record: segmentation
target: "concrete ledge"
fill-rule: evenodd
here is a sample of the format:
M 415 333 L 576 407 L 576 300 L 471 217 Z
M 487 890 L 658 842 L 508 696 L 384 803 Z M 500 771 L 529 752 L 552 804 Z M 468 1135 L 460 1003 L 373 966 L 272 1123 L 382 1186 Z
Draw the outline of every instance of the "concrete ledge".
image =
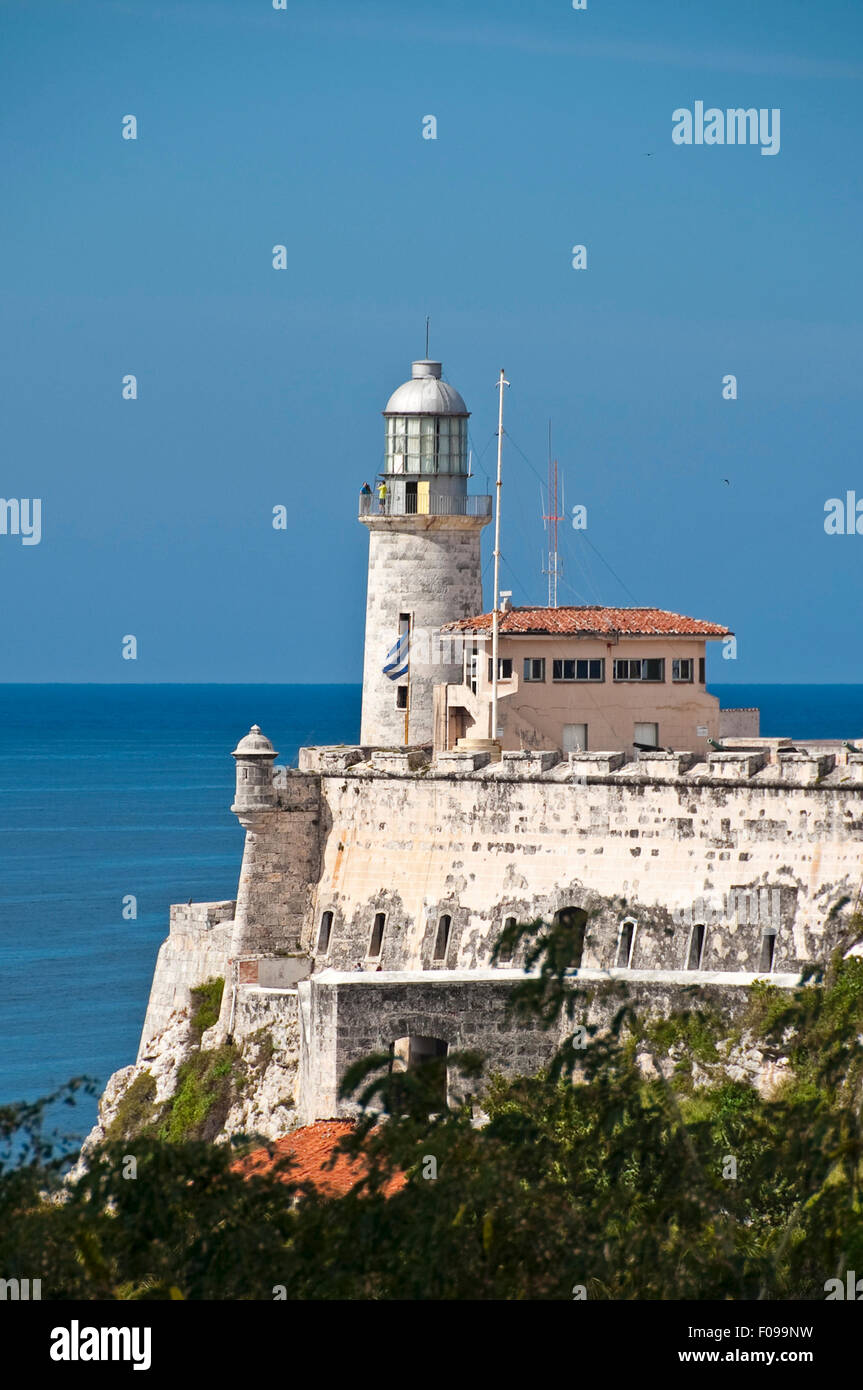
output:
M 562 755 L 559 750 L 522 750 L 520 751 L 503 751 L 501 759 L 504 771 L 514 775 L 534 775 L 548 771 L 553 767 L 560 763 Z
M 428 763 L 427 755 L 423 751 L 415 750 L 398 751 L 394 750 L 373 751 L 371 758 L 371 765 L 373 770 L 382 772 L 407 774 L 415 771 Z
M 312 983 L 330 986 L 381 987 L 411 984 L 418 985 L 468 983 L 508 983 L 539 978 L 537 973 L 526 974 L 521 969 L 498 969 L 464 970 L 344 972 L 330 969 L 314 974 Z M 757 980 L 766 981 L 780 988 L 793 988 L 800 984 L 800 974 L 792 972 L 773 973 L 713 971 L 597 969 L 585 968 L 570 975 L 573 982 L 597 983 L 610 980 L 627 982 L 684 985 L 713 985 L 749 987 Z
M 723 750 L 733 753 L 738 751 L 766 753 L 769 760 L 775 764 L 778 760 L 778 752 L 783 749 L 789 749 L 793 747 L 792 740 L 787 737 L 763 737 L 733 736 L 725 735 L 720 738 L 723 745 L 727 742 L 733 744 L 732 748 Z
M 690 752 L 676 752 L 669 753 L 661 750 L 651 751 L 639 750 L 637 754 L 637 764 L 640 771 L 646 771 L 652 779 L 660 781 L 674 781 L 689 770 L 697 761 L 697 754 Z
M 708 756 L 708 764 L 711 775 L 722 778 L 748 779 L 765 766 L 768 760 L 768 754 L 764 751 L 754 751 L 743 753 L 735 751 L 713 751 Z
M 605 751 L 585 752 L 569 752 L 568 757 L 569 766 L 572 776 L 608 776 L 615 772 L 622 767 L 626 760 L 624 752 Z
M 488 765 L 492 755 L 486 751 L 469 752 L 457 750 L 441 751 L 435 758 L 435 766 L 441 773 L 448 774 L 475 771 Z
M 238 988 L 238 998 L 243 996 L 248 997 L 298 997 L 298 986 L 286 987 L 264 986 L 252 983 L 241 983 Z
M 300 771 L 305 772 L 337 773 L 346 771 L 355 765 L 366 760 L 369 750 L 360 746 L 322 746 L 318 747 L 304 747 L 299 750 L 298 766 Z
M 799 784 L 808 785 L 814 783 L 834 769 L 836 761 L 834 754 L 811 755 L 806 753 L 780 753 L 780 766 L 782 780 Z

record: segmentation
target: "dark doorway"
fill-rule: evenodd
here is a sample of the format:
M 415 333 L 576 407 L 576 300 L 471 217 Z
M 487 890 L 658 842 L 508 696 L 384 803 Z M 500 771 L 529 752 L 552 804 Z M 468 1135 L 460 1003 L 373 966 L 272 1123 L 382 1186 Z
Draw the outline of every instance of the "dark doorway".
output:
M 762 935 L 759 965 L 759 973 L 767 974 L 772 973 L 774 961 L 776 937 L 775 931 L 764 931 Z
M 566 968 L 579 969 L 582 963 L 587 919 L 587 912 L 574 906 L 566 906 L 556 912 L 553 919 L 553 927 L 564 929 L 556 934 L 555 953 L 556 959 L 555 964 Z
M 416 1073 L 417 1086 L 393 1086 L 392 1110 L 396 1113 L 414 1110 L 421 1114 L 440 1113 L 447 1108 L 447 1070 L 446 1063 L 448 1044 L 443 1040 L 427 1036 L 413 1035 L 396 1039 L 390 1046 L 390 1073 L 394 1078 L 407 1072 Z

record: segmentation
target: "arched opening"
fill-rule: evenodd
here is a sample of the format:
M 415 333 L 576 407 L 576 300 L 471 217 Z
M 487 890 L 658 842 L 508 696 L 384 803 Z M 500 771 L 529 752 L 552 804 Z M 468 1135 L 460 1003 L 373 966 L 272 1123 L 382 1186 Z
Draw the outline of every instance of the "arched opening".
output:
M 447 1108 L 447 1068 L 446 1063 L 448 1044 L 441 1039 L 420 1035 L 409 1035 L 395 1040 L 390 1047 L 390 1073 L 393 1078 L 407 1072 L 417 1073 L 418 1086 L 402 1087 L 393 1085 L 392 1108 L 394 1112 L 416 1109 L 420 1114 L 439 1113 Z
M 556 932 L 555 947 L 556 965 L 577 970 L 581 967 L 584 947 L 587 918 L 587 912 L 575 906 L 566 906 L 561 908 L 554 914 L 553 927 L 564 930 Z

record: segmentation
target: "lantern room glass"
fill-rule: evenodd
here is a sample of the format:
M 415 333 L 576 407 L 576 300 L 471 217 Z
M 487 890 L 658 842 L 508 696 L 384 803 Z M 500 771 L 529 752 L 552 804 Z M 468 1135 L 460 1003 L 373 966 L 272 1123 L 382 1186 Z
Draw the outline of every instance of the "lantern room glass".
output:
M 450 474 L 467 474 L 467 420 L 461 416 L 400 416 L 386 417 L 386 472 L 390 474 L 431 475 Z

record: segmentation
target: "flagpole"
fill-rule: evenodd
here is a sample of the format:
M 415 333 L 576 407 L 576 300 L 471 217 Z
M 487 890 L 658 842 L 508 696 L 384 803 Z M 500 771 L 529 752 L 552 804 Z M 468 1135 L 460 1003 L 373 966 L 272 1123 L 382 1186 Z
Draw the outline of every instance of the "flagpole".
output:
M 509 385 L 505 378 L 504 370 L 501 369 L 497 388 L 499 392 L 499 414 L 497 460 L 494 564 L 494 602 L 492 636 L 492 698 L 490 739 L 497 741 L 498 671 L 499 617 L 500 513 L 501 507 L 503 416 L 504 387 Z

